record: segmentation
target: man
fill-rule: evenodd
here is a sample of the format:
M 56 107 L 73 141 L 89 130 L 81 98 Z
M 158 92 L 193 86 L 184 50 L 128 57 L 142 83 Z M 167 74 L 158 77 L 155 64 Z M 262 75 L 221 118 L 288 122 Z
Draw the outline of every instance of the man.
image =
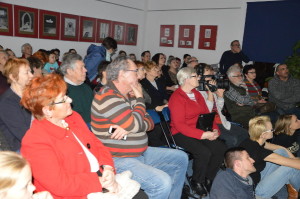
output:
M 240 147 L 236 147 L 234 148 L 230 148 L 225 154 L 225 159 L 224 161 L 227 168 L 224 170 L 220 170 L 214 180 L 210 194 L 210 199 L 255 199 L 253 183 L 252 178 L 248 175 L 256 171 L 256 169 L 253 165 L 254 161 L 249 155 L 244 148 Z
M 190 57 L 192 58 L 188 59 L 187 63 L 187 67 L 194 68 L 195 68 L 195 67 L 198 63 L 198 59 L 197 58 L 193 56 L 194 57 Z
M 21 58 L 27 58 L 31 56 L 33 51 L 32 46 L 28 43 L 24 43 L 26 44 L 23 44 L 21 48 L 22 56 Z
M 188 62 L 191 58 L 191 55 L 187 54 L 184 54 L 183 59 L 183 63 L 181 67 L 180 68 L 188 67 L 187 66 Z
M 235 64 L 242 64 L 242 62 L 248 63 L 249 62 L 249 58 L 243 53 L 240 47 L 240 44 L 238 40 L 235 40 L 231 42 L 231 50 L 225 51 L 222 55 L 220 62 L 220 72 L 225 75 L 229 67 Z
M 270 101 L 275 103 L 277 107 L 277 111 L 281 114 L 293 114 L 297 115 L 298 118 L 300 118 L 300 111 L 298 107 L 296 107 L 296 105 L 300 100 L 300 80 L 294 78 L 289 74 L 289 70 L 287 65 L 285 64 L 279 64 L 275 70 L 275 74 L 274 78 L 269 81 L 269 99 Z
M 143 53 L 142 51 L 141 57 L 141 61 L 145 63 L 149 61 L 150 61 L 151 57 L 151 55 L 150 51 L 144 51 Z
M 4 93 L 10 86 L 7 81 L 7 79 L 3 74 L 4 66 L 6 63 L 8 59 L 8 55 L 6 51 L 2 50 L 0 50 L 0 95 Z
M 91 44 L 87 50 L 87 54 L 85 58 L 84 57 L 84 62 L 87 69 L 88 77 L 91 83 L 95 79 L 98 74 L 97 73 L 98 65 L 103 61 L 111 61 L 111 57 L 115 52 L 117 49 L 117 41 L 110 37 L 106 37 L 103 41 L 101 46 L 97 46 L 93 44 Z
M 63 59 L 61 66 L 61 71 L 63 74 L 68 87 L 67 94 L 72 100 L 72 109 L 78 112 L 82 117 L 90 128 L 91 116 L 91 105 L 93 98 L 93 93 L 90 87 L 86 84 L 84 82 L 86 78 L 86 69 L 81 56 L 77 54 L 67 54 Z
M 228 69 L 227 73 L 228 79 L 229 77 L 230 83 L 229 90 L 225 92 L 225 97 L 224 95 L 225 103 L 225 104 L 233 122 L 236 122 L 242 124 L 244 128 L 248 128 L 248 123 L 251 118 L 255 116 L 255 109 L 252 107 L 255 105 L 255 101 L 251 99 L 251 98 L 246 89 L 246 86 L 243 80 L 243 76 L 240 67 L 237 65 L 233 65 Z M 262 99 L 260 102 L 263 103 Z
M 141 187 L 151 199 L 165 198 L 178 199 L 180 198 L 185 177 L 188 161 L 187 155 L 183 152 L 178 150 L 162 148 L 148 147 L 148 141 L 146 131 L 152 130 L 154 125 L 152 119 L 146 112 L 141 86 L 138 82 L 137 74 L 138 70 L 137 67 L 129 57 L 117 57 L 106 69 L 108 83 L 97 92 L 92 103 L 92 130 L 96 135 L 111 152 L 113 157 L 117 173 L 124 171 L 129 170 L 133 173 L 133 179 L 140 183 Z M 110 126 L 116 130 L 111 134 L 108 133 Z

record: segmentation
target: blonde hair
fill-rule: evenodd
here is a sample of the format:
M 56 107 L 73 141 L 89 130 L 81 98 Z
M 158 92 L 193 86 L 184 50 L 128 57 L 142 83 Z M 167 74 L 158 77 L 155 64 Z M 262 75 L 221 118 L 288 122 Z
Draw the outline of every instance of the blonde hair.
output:
M 290 130 L 290 126 L 292 121 L 292 116 L 294 115 L 280 115 L 278 119 L 275 124 L 275 132 L 273 132 L 277 135 L 281 134 L 292 135 L 292 134 Z
M 270 122 L 270 118 L 267 116 L 258 116 L 251 119 L 250 118 L 249 125 L 249 131 L 250 139 L 254 141 L 257 141 L 260 137 L 263 132 L 267 131 L 266 123 Z
M 20 174 L 25 167 L 30 164 L 22 157 L 22 156 L 14 152 L 8 151 L 0 151 L 0 194 L 5 194 L 5 192 L 16 184 L 19 179 L 20 175 Z

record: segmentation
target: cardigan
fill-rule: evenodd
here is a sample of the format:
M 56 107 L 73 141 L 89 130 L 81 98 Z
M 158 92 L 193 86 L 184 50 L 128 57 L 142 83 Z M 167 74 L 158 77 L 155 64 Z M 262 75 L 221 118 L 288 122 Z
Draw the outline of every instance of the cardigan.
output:
M 91 133 L 81 117 L 77 112 L 73 111 L 74 112 L 64 120 L 69 124 L 70 130 L 64 129 L 58 126 L 57 126 L 45 119 L 39 120 L 35 119 L 32 124 L 32 126 L 27 132 L 22 141 L 21 153 L 30 163 L 37 192 L 42 191 L 49 191 L 55 199 L 81 199 L 86 198 L 89 193 L 101 192 L 102 188 L 98 176 L 96 172 L 91 172 L 91 167 L 86 155 L 79 143 L 76 139 L 73 134 L 74 133 L 84 146 L 87 146 L 92 154 L 97 158 L 99 165 L 109 165 L 114 167 L 113 160 L 107 148 Z
M 196 128 L 197 121 L 200 114 L 205 114 L 210 113 L 204 99 L 200 93 L 195 89 L 191 90 L 195 94 L 196 101 L 191 100 L 181 88 L 177 88 L 171 96 L 169 102 L 169 106 L 171 117 L 171 133 L 174 135 L 180 133 L 186 136 L 198 139 L 201 139 L 202 135 L 204 131 Z M 219 129 L 215 121 L 213 123 L 213 129 Z

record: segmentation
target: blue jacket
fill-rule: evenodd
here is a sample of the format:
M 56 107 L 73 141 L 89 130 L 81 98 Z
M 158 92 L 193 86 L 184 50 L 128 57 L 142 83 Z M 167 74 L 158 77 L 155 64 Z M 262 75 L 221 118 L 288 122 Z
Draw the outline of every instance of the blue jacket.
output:
M 106 60 L 106 48 L 103 46 L 97 46 L 93 44 L 91 44 L 87 50 L 87 54 L 85 58 L 84 59 L 85 66 L 87 70 L 89 80 L 91 81 L 95 79 L 97 75 L 98 67 L 98 66 L 101 62 Z

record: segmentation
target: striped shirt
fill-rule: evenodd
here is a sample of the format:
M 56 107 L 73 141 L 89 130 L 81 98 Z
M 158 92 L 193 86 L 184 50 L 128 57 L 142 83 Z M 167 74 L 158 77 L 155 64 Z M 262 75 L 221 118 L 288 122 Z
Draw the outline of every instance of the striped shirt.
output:
M 106 86 L 102 87 L 99 92 L 97 92 L 92 103 L 91 112 L 91 123 L 92 131 L 103 143 L 111 152 L 113 157 L 135 157 L 139 156 L 147 149 L 148 143 L 148 138 L 145 132 L 153 129 L 154 125 L 152 119 L 146 112 L 145 104 L 143 98 L 130 98 L 126 99 L 117 89 L 111 81 Z M 118 125 L 128 131 L 129 133 L 126 140 L 122 140 L 110 139 L 111 136 L 108 132 L 110 125 Z
M 255 101 L 257 101 L 261 99 L 262 97 L 262 92 L 261 88 L 257 82 L 253 81 L 253 83 L 252 83 L 246 79 L 244 81 L 247 87 L 247 91 L 251 98 Z

